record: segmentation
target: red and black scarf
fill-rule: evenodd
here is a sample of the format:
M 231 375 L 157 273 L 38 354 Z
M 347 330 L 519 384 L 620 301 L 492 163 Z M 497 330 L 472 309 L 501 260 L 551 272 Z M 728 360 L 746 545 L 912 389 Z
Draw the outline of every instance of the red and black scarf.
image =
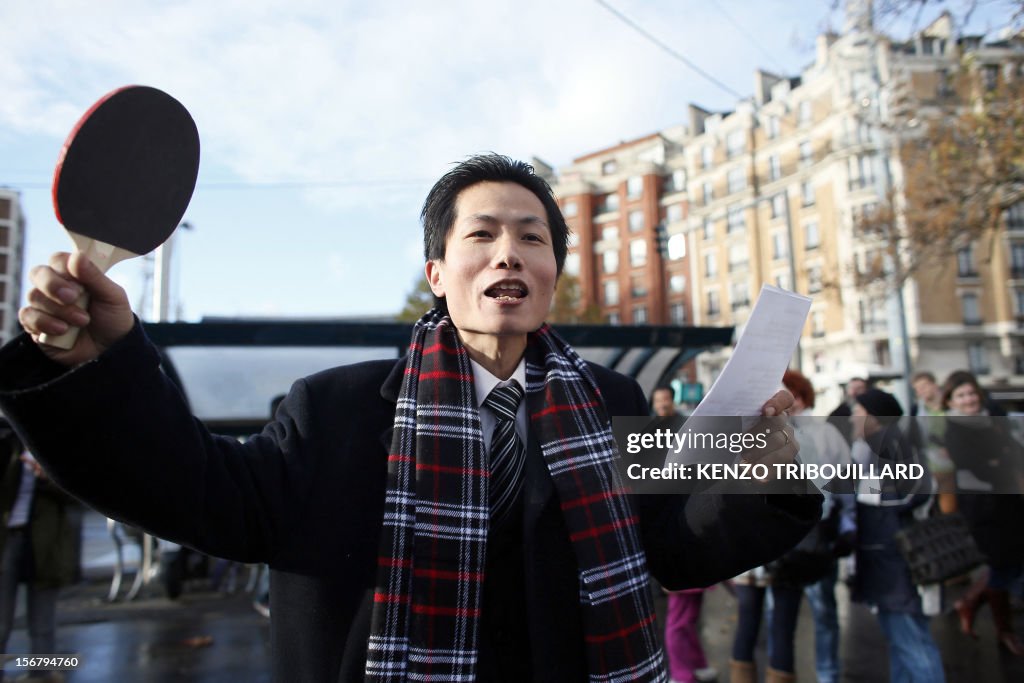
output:
M 480 615 L 489 520 L 488 471 L 469 357 L 448 317 L 434 309 L 415 325 L 395 416 L 395 426 L 389 460 L 385 510 L 366 668 L 366 681 L 475 681 L 478 655 Z M 536 435 L 555 486 L 576 557 L 590 681 L 606 683 L 667 680 L 636 518 L 614 464 L 618 454 L 598 385 L 583 360 L 546 325 L 529 335 L 526 398 L 531 432 Z

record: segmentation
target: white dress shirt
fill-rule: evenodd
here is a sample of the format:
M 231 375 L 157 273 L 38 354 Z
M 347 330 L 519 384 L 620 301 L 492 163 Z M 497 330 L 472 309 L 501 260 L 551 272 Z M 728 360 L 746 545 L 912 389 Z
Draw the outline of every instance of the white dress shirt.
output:
M 524 398 L 520 403 L 516 415 L 516 432 L 523 444 L 527 444 L 527 418 L 525 392 L 526 383 L 525 374 L 525 357 L 519 363 L 509 379 L 504 381 L 495 376 L 478 363 L 470 359 L 474 377 L 474 385 L 477 404 L 480 415 L 485 452 L 489 452 L 492 436 L 496 425 L 497 419 L 493 411 L 484 405 L 484 401 L 494 388 L 506 386 L 516 381 L 522 389 Z

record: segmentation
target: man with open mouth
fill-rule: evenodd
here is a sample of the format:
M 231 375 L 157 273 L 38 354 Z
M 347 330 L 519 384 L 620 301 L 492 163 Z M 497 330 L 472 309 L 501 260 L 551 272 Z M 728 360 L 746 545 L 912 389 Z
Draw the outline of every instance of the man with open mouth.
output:
M 527 164 L 489 153 L 459 163 L 433 186 L 422 209 L 426 276 L 438 304 L 415 325 L 406 357 L 335 368 L 296 381 L 268 428 L 245 443 L 208 434 L 159 368 L 159 355 L 134 317 L 124 292 L 80 255 L 58 254 L 31 272 L 33 288 L 19 317 L 27 333 L 0 350 L 0 405 L 55 481 L 104 513 L 215 556 L 271 565 L 273 674 L 277 681 L 667 681 L 647 572 L 669 589 L 706 586 L 768 561 L 796 543 L 820 516 L 820 495 L 631 495 L 621 484 L 609 416 L 647 414 L 646 400 L 635 381 L 582 360 L 545 322 L 566 256 L 568 229 L 547 183 Z M 36 343 L 42 333 L 59 334 L 71 326 L 83 327 L 74 348 L 64 351 Z M 785 463 L 797 453 L 792 434 L 779 431 L 766 456 Z M 781 415 L 793 399 L 784 391 L 765 403 L 765 415 Z M 84 290 L 92 297 L 86 317 L 69 304 Z

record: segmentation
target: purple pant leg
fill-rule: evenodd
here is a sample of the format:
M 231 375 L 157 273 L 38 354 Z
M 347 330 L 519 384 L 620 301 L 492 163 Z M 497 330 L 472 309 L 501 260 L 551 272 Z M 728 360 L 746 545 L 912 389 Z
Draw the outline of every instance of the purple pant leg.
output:
M 708 665 L 699 639 L 698 624 L 703 598 L 703 590 L 695 590 L 669 594 L 667 608 L 665 645 L 671 678 L 682 683 L 691 683 L 695 682 L 694 671 Z

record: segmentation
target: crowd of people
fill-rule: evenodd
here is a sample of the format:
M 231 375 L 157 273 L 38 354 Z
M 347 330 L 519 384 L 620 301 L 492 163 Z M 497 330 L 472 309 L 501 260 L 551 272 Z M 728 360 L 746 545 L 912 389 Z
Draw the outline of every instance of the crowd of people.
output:
M 975 616 L 984 603 L 990 606 L 999 647 L 1012 656 L 1024 656 L 1024 648 L 1013 629 L 1010 595 L 1021 590 L 1024 577 L 1024 536 L 1016 526 L 1024 516 L 1022 445 L 1010 431 L 1005 412 L 989 398 L 972 374 L 955 371 L 940 386 L 933 373 L 922 371 L 911 377 L 916 400 L 907 415 L 896 397 L 857 377 L 845 385 L 845 400 L 825 419 L 812 417 L 816 391 L 806 376 L 790 369 L 782 382 L 795 399 L 791 411 L 802 463 L 920 463 L 926 474 L 919 482 L 860 481 L 850 485 L 818 481 L 825 496 L 821 521 L 798 545 L 774 561 L 739 574 L 726 584 L 736 598 L 737 614 L 729 664 L 729 680 L 735 683 L 759 681 L 754 655 L 762 622 L 767 624 L 767 664 L 764 680 L 773 683 L 795 680 L 795 632 L 802 598 L 807 597 L 813 619 L 815 670 L 819 683 L 841 681 L 840 628 L 836 603 L 836 583 L 844 575 L 851 600 L 866 605 L 875 613 L 889 648 L 891 682 L 931 682 L 945 680 L 941 655 L 931 632 L 931 618 L 944 612 L 955 613 L 964 636 L 973 637 Z M 897 533 L 927 516 L 962 513 L 987 564 L 945 585 L 917 585 L 897 542 Z M 701 649 L 698 624 L 702 591 L 670 595 L 665 637 L 672 680 L 680 683 L 713 680 L 717 674 Z M 671 387 L 660 387 L 651 400 L 655 415 L 666 416 L 673 408 Z

